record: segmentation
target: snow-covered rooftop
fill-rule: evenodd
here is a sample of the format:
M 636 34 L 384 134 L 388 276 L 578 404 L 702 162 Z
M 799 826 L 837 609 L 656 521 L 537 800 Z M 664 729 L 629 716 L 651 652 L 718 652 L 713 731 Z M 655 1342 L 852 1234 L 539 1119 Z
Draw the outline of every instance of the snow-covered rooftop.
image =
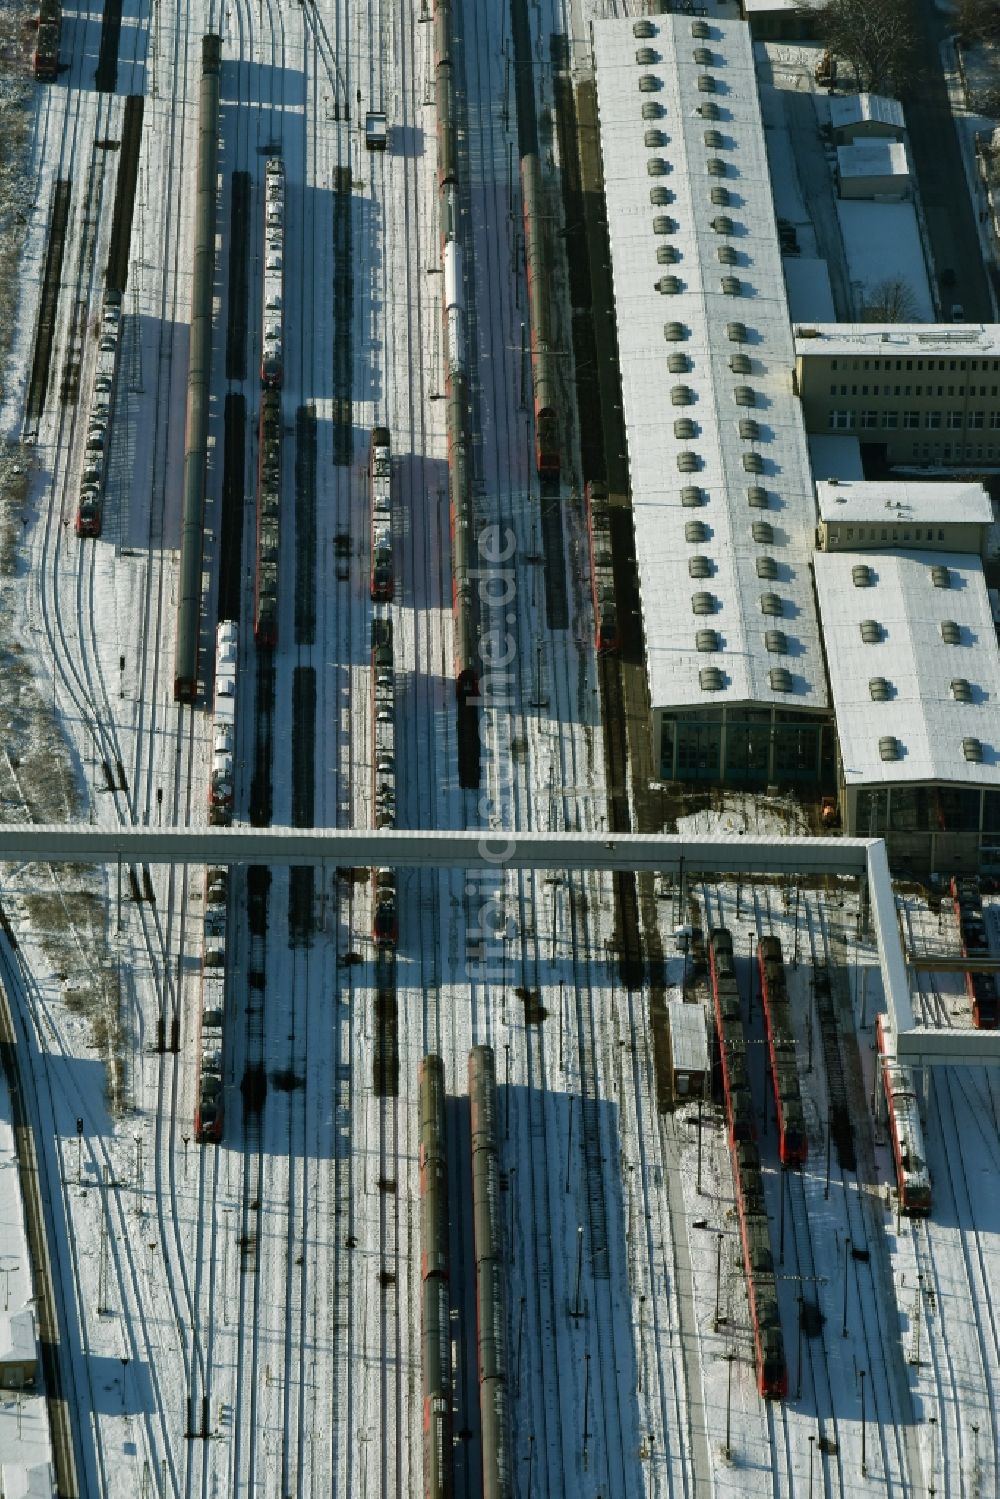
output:
M 905 119 L 902 106 L 897 100 L 884 96 L 866 93 L 831 97 L 829 103 L 830 123 L 834 130 L 846 128 L 854 124 L 874 122 L 891 126 L 905 130 Z
M 636 38 L 631 20 L 594 21 L 594 52 L 633 507 L 652 706 L 658 708 L 756 701 L 820 710 L 828 703 L 809 568 L 815 513 L 805 434 L 792 380 L 793 352 L 749 34 L 744 23 L 711 20 L 707 38 L 694 39 L 690 17 L 662 15 L 649 22 L 654 35 Z M 766 649 L 765 634 L 781 612 L 795 658 L 791 692 L 773 689 L 768 672 L 779 662 Z M 696 631 L 707 626 L 718 632 L 720 649 L 709 654 L 696 648 Z M 707 665 L 722 669 L 722 690 L 706 690 L 700 674 Z
M 889 176 L 908 177 L 909 165 L 905 144 L 883 138 L 876 138 L 854 144 L 839 146 L 837 150 L 838 169 L 842 178 L 858 178 L 872 176 Z
M 946 523 L 990 524 L 993 520 L 991 499 L 981 484 L 966 482 L 873 481 L 863 482 L 831 482 L 823 480 L 816 484 L 820 520 L 871 522 L 889 519 L 939 524 Z
M 816 553 L 815 578 L 823 622 L 844 776 L 848 784 L 940 782 L 1000 786 L 1000 657 L 980 559 L 964 554 L 896 551 Z M 967 759 L 964 742 L 978 739 L 982 761 Z M 874 621 L 876 638 L 868 643 L 862 637 L 862 622 Z M 886 739 L 897 740 L 898 758 L 883 759 Z M 868 570 L 866 586 L 858 586 L 853 570 L 863 564 Z M 945 569 L 947 585 L 934 583 L 937 569 Z M 959 683 L 967 684 L 969 701 L 959 700 L 966 695 Z M 945 634 L 953 634 L 958 644 L 947 643 Z
M 708 1070 L 709 1061 L 705 1009 L 699 1004 L 688 1003 L 682 1000 L 670 1000 L 667 1005 L 670 1030 L 672 1062 L 675 1071 L 704 1072 Z
M 796 323 L 794 330 L 796 355 L 891 357 L 1000 357 L 1000 324 L 958 324 Z
M 812 472 L 819 478 L 835 477 L 844 480 L 862 480 L 864 474 L 858 437 L 845 434 L 815 433 L 809 436 L 808 443 Z

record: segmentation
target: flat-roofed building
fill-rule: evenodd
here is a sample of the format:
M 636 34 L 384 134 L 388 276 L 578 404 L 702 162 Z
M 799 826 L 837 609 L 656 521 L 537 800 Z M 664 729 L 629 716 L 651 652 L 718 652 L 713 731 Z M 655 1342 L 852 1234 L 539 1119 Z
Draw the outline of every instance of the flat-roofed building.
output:
M 845 145 L 868 139 L 879 138 L 902 141 L 906 138 L 905 118 L 902 105 L 893 98 L 867 93 L 831 97 L 829 102 L 830 124 L 833 139 L 837 145 Z
M 798 323 L 794 326 L 796 379 L 807 430 L 811 433 L 850 433 L 874 449 L 872 457 L 895 464 L 931 464 L 953 469 L 1000 462 L 1000 325 Z
M 814 563 L 836 717 L 841 814 L 846 835 L 885 837 L 895 866 L 921 871 L 1000 868 L 1000 654 L 980 559 L 967 553 L 893 550 L 818 553 Z
M 980 483 L 899 481 L 893 480 L 849 483 L 835 480 L 816 483 L 819 516 L 817 546 L 826 551 L 897 548 L 983 553 L 987 529 L 993 522 L 993 508 L 989 495 Z
M 794 357 L 749 32 L 743 23 L 676 15 L 593 22 L 594 60 L 634 525 L 651 703 L 654 764 L 663 778 L 751 783 L 815 782 L 832 768 L 832 727 L 810 566 L 815 530 L 815 502 L 801 409 L 793 388 Z
M 874 139 L 837 147 L 837 168 L 840 197 L 847 199 L 865 199 L 898 200 L 910 196 L 910 170 L 906 147 L 903 143 L 884 139 Z
M 823 0 L 783 0 L 739 0 L 740 15 L 749 23 L 754 40 L 811 40 L 818 34 L 817 12 Z

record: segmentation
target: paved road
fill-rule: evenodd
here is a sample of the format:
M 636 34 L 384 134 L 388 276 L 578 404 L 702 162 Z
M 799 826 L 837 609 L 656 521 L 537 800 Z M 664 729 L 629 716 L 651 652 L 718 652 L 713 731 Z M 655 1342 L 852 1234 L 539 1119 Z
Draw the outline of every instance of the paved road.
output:
M 950 108 L 940 54 L 940 44 L 950 29 L 947 19 L 938 14 L 932 0 L 916 0 L 914 14 L 918 36 L 918 62 L 924 73 L 918 90 L 906 103 L 906 121 L 937 274 L 947 267 L 956 271 L 956 286 L 940 290 L 945 320 L 952 302 L 962 303 L 967 322 L 992 322 L 993 312 L 979 239 L 975 211 L 969 199 L 960 147 Z

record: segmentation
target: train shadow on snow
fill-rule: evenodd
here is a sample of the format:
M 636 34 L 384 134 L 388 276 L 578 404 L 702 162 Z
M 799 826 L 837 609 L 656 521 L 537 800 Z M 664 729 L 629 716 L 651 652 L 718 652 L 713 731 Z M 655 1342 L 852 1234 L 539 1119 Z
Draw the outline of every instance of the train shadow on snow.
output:
M 626 1217 L 619 1171 L 606 1172 L 603 1222 L 598 1230 L 591 1210 L 593 1182 L 600 1167 L 586 1148 L 580 1095 L 546 1090 L 544 1135 L 538 1127 L 539 1093 L 503 1083 L 506 1061 L 502 1047 L 497 1052 L 497 1115 L 505 1271 L 509 1403 L 513 1471 L 523 1475 L 534 1445 L 542 1438 L 531 1420 L 541 1401 L 560 1401 L 563 1453 L 582 1450 L 586 1431 L 592 1471 L 625 1462 L 627 1492 L 641 1494 L 644 1486 L 639 1408 L 635 1393 L 639 1377 L 634 1332 L 622 1316 L 616 1289 L 627 1285 Z M 466 1492 L 466 1481 L 475 1488 L 481 1469 L 469 1096 L 449 1094 L 446 1101 L 451 1301 L 455 1358 L 455 1492 Z M 619 1160 L 619 1108 L 607 1100 L 598 1100 L 595 1111 L 605 1164 Z M 620 1405 L 623 1457 L 602 1452 L 606 1425 L 598 1402 L 616 1399 L 607 1379 L 612 1363 Z M 551 1345 L 545 1349 L 549 1388 L 537 1387 L 542 1351 L 537 1288 L 547 1344 L 556 1318 L 564 1359 L 554 1375 Z M 558 1233 L 547 1208 L 553 1179 L 566 1188 L 564 1222 Z M 578 1224 L 582 1224 L 584 1249 L 579 1294 L 576 1282 Z M 537 1245 L 545 1259 L 540 1274 L 523 1269 L 526 1256 L 533 1261 Z M 551 1056 L 559 1018 L 547 1015 L 546 1036 Z M 564 1033 L 568 1056 L 575 1051 L 575 1016 Z M 586 1354 L 591 1356 L 588 1409 L 585 1415 Z M 544 1461 L 536 1449 L 533 1460 L 544 1490 Z M 614 1357 L 604 1348 L 614 1318 Z M 521 1264 L 516 1295 L 509 1265 Z M 451 1089 L 466 1088 L 466 1077 L 448 1079 Z M 513 1045 L 524 1044 L 512 1029 Z M 533 1212 L 544 1214 L 534 1225 Z

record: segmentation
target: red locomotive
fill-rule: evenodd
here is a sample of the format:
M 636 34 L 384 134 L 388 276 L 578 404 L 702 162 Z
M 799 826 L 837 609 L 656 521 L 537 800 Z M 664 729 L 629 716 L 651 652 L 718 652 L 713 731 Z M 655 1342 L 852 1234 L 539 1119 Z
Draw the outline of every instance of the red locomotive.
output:
M 775 936 L 763 936 L 758 941 L 758 959 L 763 1009 L 767 1033 L 770 1067 L 775 1099 L 779 1139 L 779 1156 L 783 1165 L 802 1165 L 807 1158 L 808 1146 L 795 1055 L 795 1041 L 780 942 Z
M 927 1216 L 931 1209 L 931 1182 L 924 1151 L 917 1096 L 911 1068 L 896 1061 L 891 1025 L 888 1015 L 879 1014 L 876 1023 L 878 1056 L 887 1108 L 900 1209 L 911 1216 Z
M 990 973 L 965 973 L 965 982 L 971 1005 L 974 1024 L 979 1029 L 996 1029 L 1000 1018 L 1000 1004 L 998 1004 L 997 979 L 995 975 Z
M 595 621 L 595 644 L 598 652 L 618 650 L 620 643 L 617 605 L 615 594 L 609 508 L 607 486 L 598 482 L 588 481 L 585 490 L 590 556 L 591 589 Z

